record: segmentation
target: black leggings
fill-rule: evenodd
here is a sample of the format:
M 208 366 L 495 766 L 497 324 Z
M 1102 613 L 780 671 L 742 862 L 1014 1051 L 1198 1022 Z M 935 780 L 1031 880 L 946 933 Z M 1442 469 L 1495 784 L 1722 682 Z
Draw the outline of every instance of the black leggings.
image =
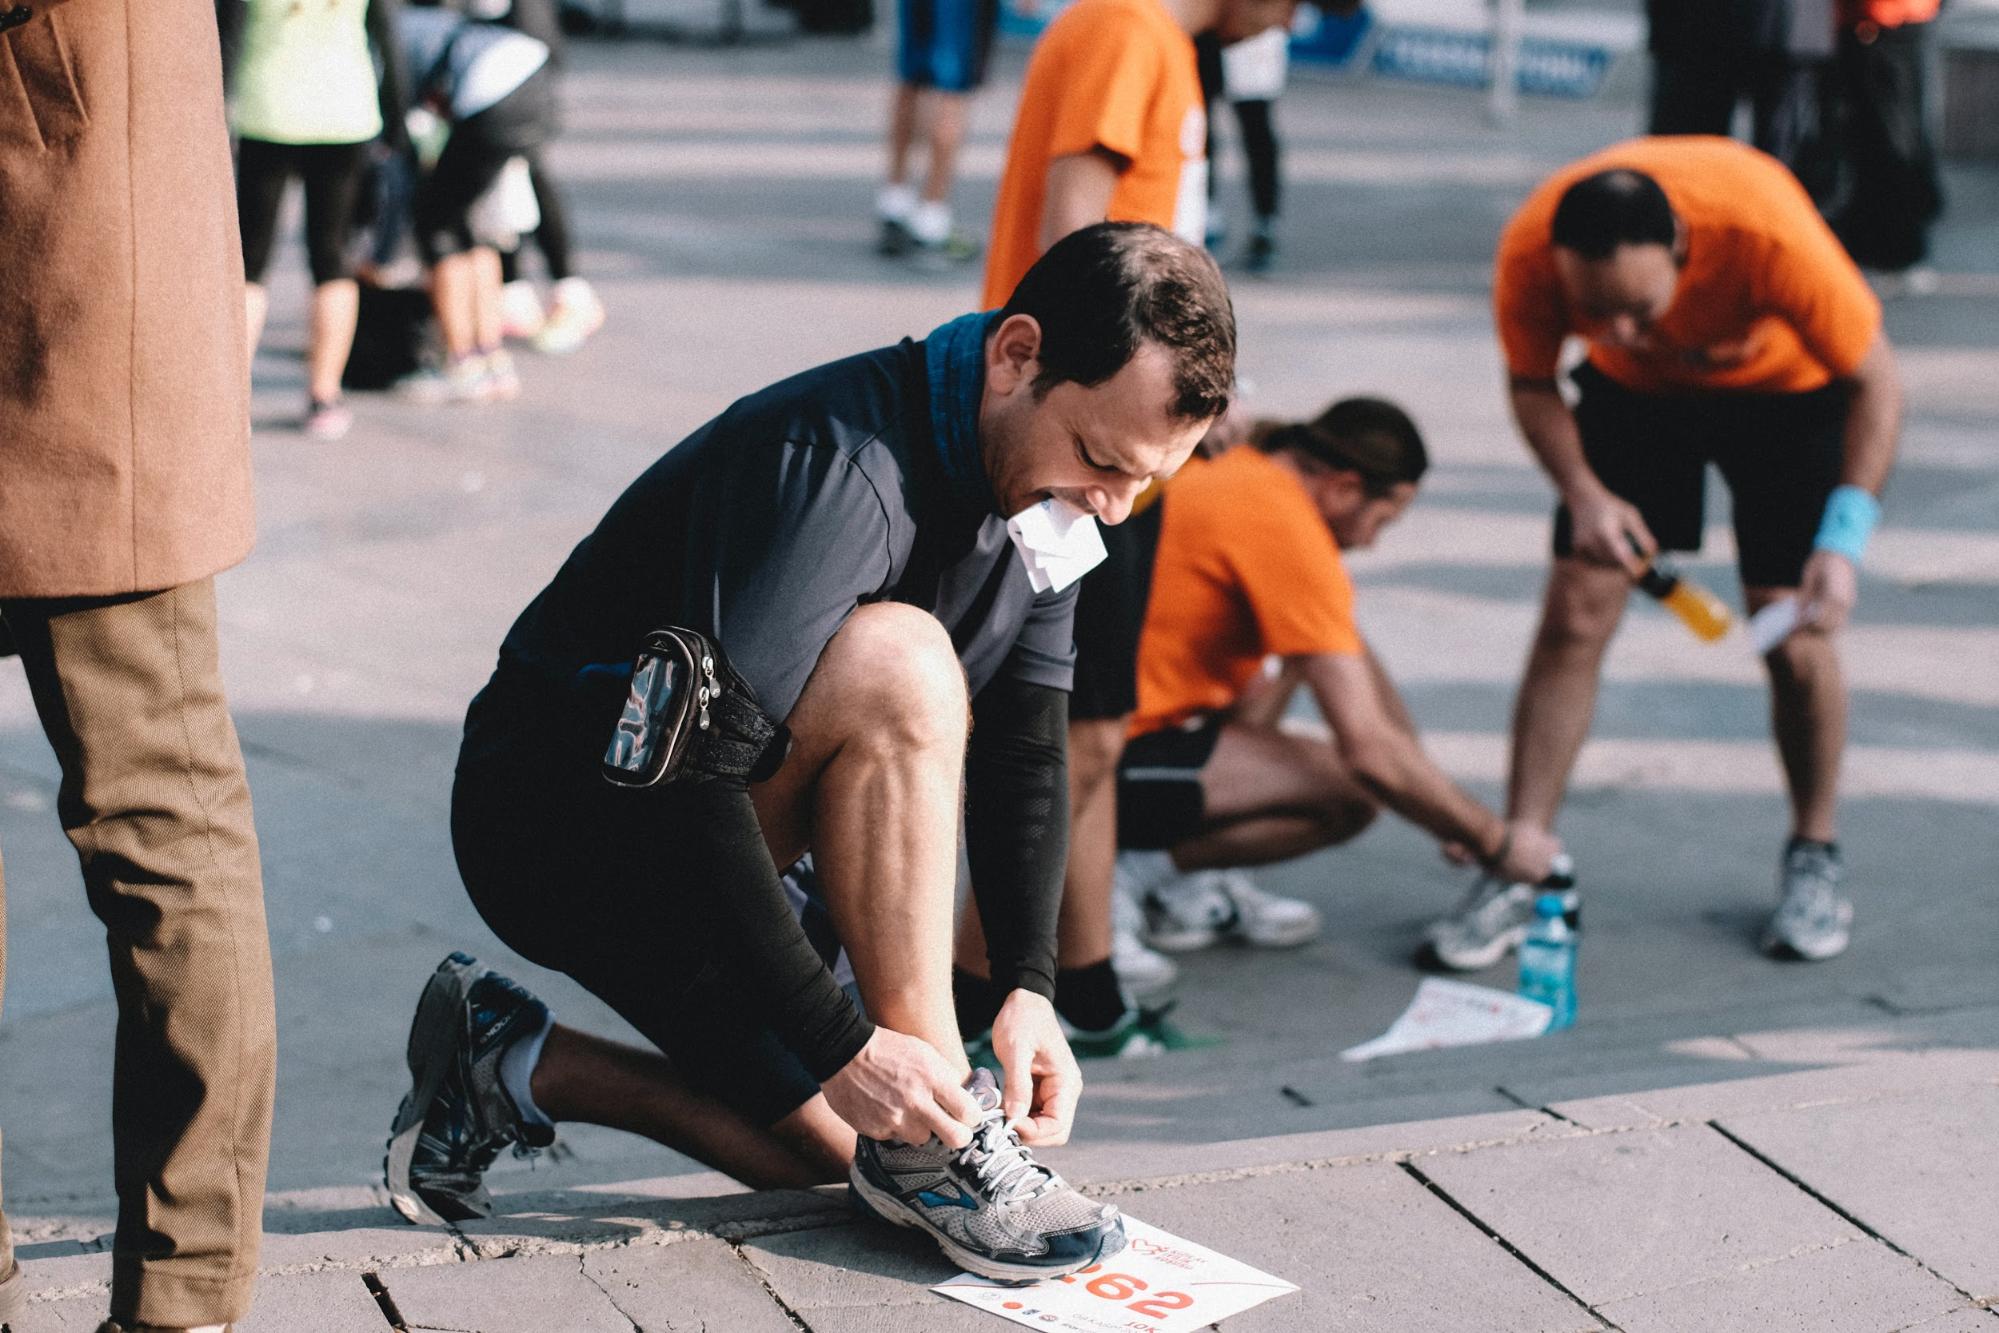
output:
M 533 188 L 537 198 L 541 221 L 533 236 L 536 245 L 542 254 L 549 279 L 557 282 L 572 275 L 571 240 L 560 192 L 547 171 L 542 155 L 538 151 L 527 155 Z M 519 249 L 502 252 L 503 281 L 513 282 L 519 274 Z
M 438 161 L 417 188 L 413 206 L 417 245 L 427 263 L 472 249 L 475 242 L 467 216 L 475 203 L 493 184 L 511 157 L 533 155 L 546 140 L 553 111 L 551 86 L 545 65 L 529 77 L 520 87 L 489 108 L 455 124 Z
M 261 283 L 267 269 L 285 189 L 294 174 L 304 182 L 306 236 L 311 274 L 315 285 L 351 277 L 346 251 L 369 144 L 285 144 L 247 138 L 240 140 L 237 164 L 237 202 L 246 280 Z

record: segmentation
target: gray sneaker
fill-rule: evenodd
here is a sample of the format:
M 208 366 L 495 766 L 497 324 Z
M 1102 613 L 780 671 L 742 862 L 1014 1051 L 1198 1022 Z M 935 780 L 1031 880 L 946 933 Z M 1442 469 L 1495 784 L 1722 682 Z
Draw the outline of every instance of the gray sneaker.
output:
M 965 1085 L 985 1113 L 968 1147 L 953 1152 L 933 1138 L 920 1146 L 860 1137 L 849 1175 L 853 1196 L 863 1209 L 891 1223 L 928 1232 L 952 1261 L 976 1275 L 1003 1282 L 1027 1282 L 1069 1274 L 1121 1251 L 1127 1240 L 1116 1206 L 1087 1199 L 1034 1158 L 1005 1123 L 997 1084 L 990 1070 L 975 1069 Z
M 526 1156 L 553 1143 L 553 1125 L 526 1120 L 501 1082 L 501 1061 L 508 1047 L 545 1029 L 552 1017 L 546 1005 L 522 987 L 456 951 L 440 964 L 421 993 L 406 1052 L 413 1083 L 395 1115 L 385 1159 L 385 1181 L 393 1208 L 411 1223 L 436 1223 L 490 1216 L 493 1206 L 482 1177 L 504 1147 Z
M 1426 931 L 1423 949 L 1425 960 L 1454 971 L 1477 971 L 1496 964 L 1520 944 L 1532 919 L 1537 889 L 1526 883 L 1510 883 L 1482 874 L 1453 913 L 1433 923 Z
M 1774 958 L 1820 962 L 1845 952 L 1850 942 L 1852 903 L 1839 892 L 1844 870 L 1836 845 L 1793 839 L 1786 850 L 1779 872 L 1780 903 L 1765 930 L 1761 949 Z

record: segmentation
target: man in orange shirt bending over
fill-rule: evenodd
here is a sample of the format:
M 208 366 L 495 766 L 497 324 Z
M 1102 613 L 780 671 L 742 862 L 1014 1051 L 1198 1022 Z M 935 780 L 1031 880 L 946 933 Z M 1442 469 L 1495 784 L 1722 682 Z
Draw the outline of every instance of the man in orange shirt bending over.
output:
M 1353 592 L 1340 551 L 1366 548 L 1411 504 L 1428 458 L 1417 429 L 1402 410 L 1376 398 L 1340 400 L 1314 421 L 1284 425 L 1174 479 L 1165 489 L 1154 582 L 1139 649 L 1138 702 L 1118 777 L 1118 818 L 1123 872 L 1141 894 L 1186 872 L 1274 863 L 1353 838 L 1385 807 L 1435 834 L 1454 859 L 1477 861 L 1502 879 L 1545 878 L 1561 846 L 1543 827 L 1504 821 L 1456 786 L 1424 752 L 1398 692 L 1354 625 Z M 1330 737 L 1283 725 L 1285 706 L 1302 683 L 1331 727 Z M 1197 947 L 1206 940 L 1160 940 L 1162 946 Z
M 1851 919 L 1834 832 L 1837 777 L 1845 736 L 1846 696 L 1835 636 L 1857 601 L 1857 570 L 1895 454 L 1902 390 L 1877 301 L 1794 177 L 1773 158 L 1724 138 L 1687 136 L 1633 140 L 1568 166 L 1538 188 L 1504 230 L 1496 262 L 1495 305 L 1516 422 L 1561 495 L 1545 606 L 1514 713 L 1509 816 L 1551 829 L 1592 713 L 1600 664 L 1636 576 L 1659 549 L 1696 551 L 1702 542 L 1704 468 L 1715 463 L 1730 488 L 1741 581 L 1750 610 L 1796 598 L 1802 624 L 1767 654 L 1775 736 L 1789 788 L 1793 821 L 1779 870 L 1779 905 L 1762 938 L 1766 953 L 1814 961 L 1846 949 Z M 1497 878 L 1479 885 L 1454 915 L 1432 927 L 1430 944 L 1443 964 L 1485 967 L 1519 942 L 1532 907 L 1531 887 Z M 1569 335 L 1585 339 L 1589 358 L 1572 376 L 1580 397 L 1572 409 L 1556 385 L 1558 357 Z

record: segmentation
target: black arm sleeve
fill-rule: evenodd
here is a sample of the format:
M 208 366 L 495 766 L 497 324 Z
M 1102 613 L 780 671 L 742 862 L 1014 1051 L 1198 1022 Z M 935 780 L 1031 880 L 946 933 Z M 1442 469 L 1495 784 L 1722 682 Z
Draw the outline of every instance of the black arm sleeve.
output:
M 407 144 L 406 112 L 408 107 L 409 89 L 401 45 L 396 32 L 396 0 L 367 0 L 366 27 L 379 64 L 378 99 L 383 126 L 382 141 L 393 150 L 401 151 Z
M 807 938 L 788 901 L 745 786 L 740 780 L 713 779 L 687 784 L 675 795 L 690 803 L 694 818 L 688 823 L 701 845 L 687 848 L 691 859 L 698 857 L 712 888 L 705 907 L 717 927 L 713 935 L 734 945 L 736 965 L 780 1039 L 797 1054 L 814 1078 L 823 1081 L 845 1066 L 871 1038 L 874 1026 L 860 1015 Z
M 1020 987 L 1053 999 L 1056 964 L 1056 934 L 1068 848 L 1067 734 L 1068 692 L 1003 676 L 992 681 L 973 702 L 973 728 L 967 753 L 967 845 L 973 889 L 987 939 L 992 982 L 1003 993 Z

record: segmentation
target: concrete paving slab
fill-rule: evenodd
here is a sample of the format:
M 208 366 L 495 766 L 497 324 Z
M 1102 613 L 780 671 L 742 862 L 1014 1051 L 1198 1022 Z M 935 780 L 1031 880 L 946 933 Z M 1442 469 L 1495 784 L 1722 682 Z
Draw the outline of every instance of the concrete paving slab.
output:
M 259 1260 L 261 1271 L 301 1273 L 323 1268 L 364 1269 L 388 1267 L 412 1267 L 460 1262 L 465 1257 L 465 1247 L 447 1227 L 387 1226 L 332 1226 L 303 1233 L 266 1230 Z
M 1706 1333 L 1764 1333 L 1776 1329 L 1810 1329 L 1815 1333 L 1883 1333 L 1966 1308 L 1964 1296 L 1912 1261 L 1869 1237 L 1701 1282 L 1692 1283 L 1599 1307 L 1599 1312 L 1625 1333 L 1681 1333 L 1694 1328 Z
M 1224 1322 L 1229 1333 L 1334 1329 L 1391 1333 L 1458 1333 L 1466 1329 L 1598 1330 L 1599 1322 L 1511 1256 L 1403 1170 L 1388 1164 L 1323 1169 L 1163 1191 L 1119 1201 L 1147 1222 L 1296 1283 L 1300 1290 Z
M 583 1256 L 583 1272 L 638 1329 L 661 1330 L 704 1328 L 739 1333 L 796 1333 L 796 1327 L 764 1286 L 757 1272 L 727 1242 L 703 1240 L 664 1245 L 633 1245 Z
M 1995 1078 L 1995 1060 L 1989 1052 L 1935 1051 L 1866 1064 L 1636 1091 L 1626 1094 L 1549 1102 L 1548 1109 L 1586 1129 L 1601 1130 L 1662 1125 L 1820 1104 L 1868 1101 L 1931 1090 L 1990 1085 Z
M 35 1258 L 24 1254 L 20 1259 L 32 1298 L 47 1301 L 59 1301 L 71 1298 L 89 1297 L 101 1303 L 108 1297 L 112 1268 L 112 1256 L 107 1252 L 85 1254 L 66 1254 L 49 1258 Z
M 1425 1159 L 1419 1168 L 1451 1198 L 1582 1299 L 1595 1306 L 1739 1271 L 1749 1266 L 1855 1239 L 1862 1233 L 1704 1124 L 1657 1130 L 1637 1130 Z
M 604 1290 L 583 1271 L 582 1260 L 574 1255 L 484 1261 L 477 1264 L 395 1270 L 378 1274 L 409 1330 L 447 1330 L 451 1333 L 547 1333 L 558 1328 L 566 1333 L 632 1333 L 632 1322 L 621 1313 Z
M 1999 1140 L 1999 1085 L 1936 1090 L 1920 1096 L 1723 1119 L 1721 1126 L 1779 1167 L 1979 1301 L 1999 1300 L 1999 1162 L 1990 1150 Z
M 938 1297 L 927 1289 L 958 1272 L 926 1237 L 879 1222 L 857 1221 L 845 1225 L 747 1241 L 740 1249 L 778 1299 L 816 1333 L 861 1333 L 866 1329 L 979 1333 L 994 1328 L 994 1316 Z
M 107 1306 L 105 1297 L 31 1303 L 19 1317 L 13 1319 L 9 1325 L 13 1333 L 94 1333 L 105 1317 Z
M 385 1333 L 391 1326 L 372 1293 L 365 1284 L 360 1270 L 344 1270 L 261 1279 L 258 1285 L 251 1314 L 234 1326 L 236 1333 L 348 1333 Z
M 638 1200 L 627 1199 L 596 1207 L 586 1197 L 572 1196 L 543 1210 L 512 1211 L 494 1218 L 457 1224 L 456 1230 L 469 1250 L 483 1259 L 535 1253 L 569 1253 L 629 1243 L 668 1243 L 684 1238 L 711 1234 L 730 1239 L 794 1231 L 849 1217 L 844 1188 L 822 1191 L 776 1190 L 729 1194 L 714 1198 Z
M 1916 1329 L 1923 1333 L 1990 1333 L 1999 1328 L 1999 1310 L 1972 1308 L 1952 1312 L 1937 1319 L 1910 1326 L 1903 1333 L 1915 1333 Z

